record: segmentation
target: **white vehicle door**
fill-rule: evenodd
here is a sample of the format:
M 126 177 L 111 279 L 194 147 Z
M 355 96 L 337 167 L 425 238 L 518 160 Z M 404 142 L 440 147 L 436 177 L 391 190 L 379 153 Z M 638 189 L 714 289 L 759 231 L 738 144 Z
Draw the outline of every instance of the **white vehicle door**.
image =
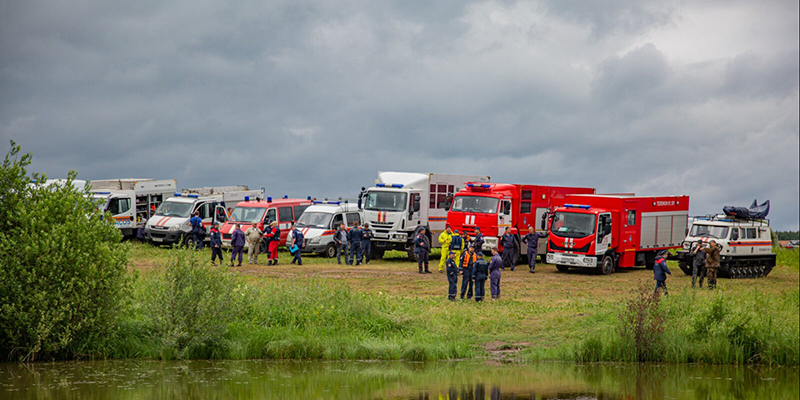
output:
M 602 213 L 597 217 L 596 238 L 596 250 L 595 254 L 604 254 L 608 249 L 611 243 L 612 233 L 611 234 L 612 218 L 610 213 Z
M 115 223 L 115 227 L 119 229 L 132 227 L 133 217 L 132 199 L 129 197 L 116 197 L 109 200 L 107 211 L 112 214 Z
M 505 199 L 501 201 L 499 206 L 500 208 L 498 214 L 498 220 L 499 234 L 502 234 L 503 230 L 507 227 L 513 226 L 512 216 L 511 209 L 511 199 Z

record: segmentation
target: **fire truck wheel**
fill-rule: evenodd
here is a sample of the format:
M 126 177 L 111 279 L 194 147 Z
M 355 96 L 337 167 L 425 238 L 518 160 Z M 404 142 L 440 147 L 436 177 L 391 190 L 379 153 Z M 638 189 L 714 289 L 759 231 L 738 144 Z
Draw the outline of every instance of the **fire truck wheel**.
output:
M 602 260 L 601 264 L 598 267 L 598 272 L 603 275 L 608 275 L 615 271 L 614 270 L 615 266 L 613 257 L 610 255 L 605 255 Z
M 415 253 L 412 247 L 406 250 L 408 251 L 407 252 L 408 260 L 414 262 L 415 264 L 418 260 L 418 254 Z
M 568 272 L 569 268 L 569 266 L 565 265 L 556 265 L 557 270 L 560 272 L 564 273 Z
M 262 253 L 267 253 L 268 251 L 268 244 L 266 240 L 262 238 L 262 239 L 259 244 L 259 252 Z
M 383 259 L 385 252 L 385 250 L 383 249 L 373 248 L 372 250 L 371 259 L 378 260 Z
M 685 275 L 691 276 L 692 274 L 692 269 L 687 262 L 681 260 L 680 262 L 679 260 L 679 268 L 683 271 Z
M 325 249 L 324 253 L 327 258 L 334 258 L 336 255 L 336 249 L 335 244 L 332 242 L 325 247 Z

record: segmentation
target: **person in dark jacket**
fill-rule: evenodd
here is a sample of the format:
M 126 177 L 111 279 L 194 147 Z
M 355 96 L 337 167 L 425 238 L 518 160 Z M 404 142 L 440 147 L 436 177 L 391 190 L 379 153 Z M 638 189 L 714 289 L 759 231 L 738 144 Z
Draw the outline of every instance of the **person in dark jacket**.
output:
M 415 247 L 415 254 L 417 255 L 419 272 L 420 274 L 425 273 L 430 274 L 429 267 L 429 261 L 430 243 L 426 234 L 426 228 L 420 229 L 418 234 L 414 241 Z M 423 263 L 424 265 L 424 272 L 423 269 Z
M 473 295 L 474 275 L 474 263 L 478 260 L 473 247 L 469 246 L 466 252 L 463 252 L 458 264 L 460 268 L 462 276 L 462 282 L 460 296 L 462 300 L 466 297 L 467 299 L 471 299 Z
M 536 261 L 537 254 L 538 250 L 538 243 L 540 239 L 546 237 L 547 235 L 535 231 L 534 227 L 529 225 L 528 228 L 528 233 L 523 237 L 522 242 L 527 245 L 527 255 L 530 271 L 530 273 L 535 273 Z
M 668 269 L 666 260 L 667 250 L 662 250 L 657 255 L 653 269 L 654 275 L 654 279 L 656 282 L 654 293 L 658 292 L 659 288 L 663 288 L 664 294 L 668 296 L 668 291 L 666 285 L 666 275 L 671 275 L 670 269 Z
M 503 268 L 510 267 L 511 271 L 515 271 L 515 262 L 514 258 L 516 242 L 513 235 L 510 232 L 510 228 L 506 226 L 504 233 L 501 237 L 501 244 L 503 249 L 502 254 Z
M 457 293 L 458 277 L 458 267 L 455 260 L 455 252 L 450 251 L 446 263 L 446 271 L 449 285 L 448 290 L 448 300 L 454 301 Z
M 216 265 L 215 261 L 218 256 L 220 264 L 222 264 L 223 260 L 221 247 L 222 243 L 221 234 L 219 230 L 219 223 L 215 222 L 212 227 L 210 231 L 210 245 L 212 253 L 211 262 L 212 265 Z
M 296 227 L 295 223 L 292 223 L 292 229 L 293 233 L 292 238 L 292 242 L 288 247 L 295 249 L 293 254 L 293 258 L 292 263 L 296 263 L 298 265 L 302 265 L 302 250 L 304 246 L 304 235 L 300 229 Z
M 493 247 L 491 251 L 493 256 L 489 264 L 488 268 L 490 275 L 490 289 L 492 300 L 497 300 L 500 295 L 500 285 L 501 271 L 503 267 L 503 261 L 499 254 L 497 247 Z
M 708 247 L 704 248 L 704 252 L 706 253 L 705 260 L 707 283 L 707 289 L 716 289 L 717 273 L 720 266 L 720 249 L 715 240 L 710 240 Z
M 203 249 L 204 239 L 204 229 L 202 225 L 202 220 L 199 216 L 199 211 L 195 211 L 194 216 L 190 220 L 190 224 L 192 228 L 192 236 L 194 244 L 196 249 Z
M 235 224 L 235 229 L 232 235 L 231 241 L 231 245 L 233 249 L 231 254 L 230 265 L 233 268 L 235 258 L 238 253 L 238 264 L 237 266 L 241 267 L 242 263 L 243 255 L 243 250 L 245 243 L 245 236 L 239 224 Z
M 348 238 L 350 242 L 350 252 L 348 262 L 349 265 L 360 265 L 362 260 L 362 249 L 361 245 L 362 237 L 362 231 L 359 226 L 359 224 L 357 221 L 353 223 L 353 228 L 349 231 Z
M 348 254 L 348 232 L 344 223 L 341 223 L 334 235 L 333 239 L 336 247 L 336 256 L 338 264 L 341 265 L 341 256 L 344 256 L 345 263 L 347 264 Z
M 702 288 L 706 272 L 705 269 L 705 258 L 706 254 L 702 247 L 700 243 L 695 243 L 692 250 L 690 254 L 693 256 L 692 263 L 693 263 L 692 276 L 692 283 L 691 285 L 694 289 L 697 278 L 699 278 L 699 287 Z
M 362 235 L 362 243 L 361 241 L 362 253 L 365 260 L 365 264 L 370 264 L 371 248 L 371 241 L 374 236 L 372 231 L 369 226 L 369 223 L 365 223 L 363 228 L 361 229 Z
M 474 248 L 476 253 L 482 254 L 483 252 L 483 245 L 485 241 L 483 234 L 481 232 L 479 227 L 476 227 L 474 237 L 473 235 L 472 245 Z
M 489 274 L 489 264 L 484 260 L 482 252 L 477 252 L 477 259 L 474 265 L 474 271 L 475 301 L 479 302 L 483 301 L 485 294 L 485 283 L 488 278 Z

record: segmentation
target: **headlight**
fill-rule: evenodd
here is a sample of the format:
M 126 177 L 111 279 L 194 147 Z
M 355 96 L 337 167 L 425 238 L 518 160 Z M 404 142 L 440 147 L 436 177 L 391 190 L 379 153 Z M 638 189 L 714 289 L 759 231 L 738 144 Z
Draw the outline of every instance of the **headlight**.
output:
M 318 244 L 320 241 L 320 237 L 314 237 L 316 238 L 311 238 L 309 241 L 309 243 L 314 244 Z
M 691 243 L 684 241 L 682 244 L 682 248 L 686 250 L 689 250 L 691 247 Z
M 175 225 L 169 228 L 170 233 L 171 232 L 175 232 L 180 230 L 181 229 L 181 225 L 179 224 L 180 225 Z

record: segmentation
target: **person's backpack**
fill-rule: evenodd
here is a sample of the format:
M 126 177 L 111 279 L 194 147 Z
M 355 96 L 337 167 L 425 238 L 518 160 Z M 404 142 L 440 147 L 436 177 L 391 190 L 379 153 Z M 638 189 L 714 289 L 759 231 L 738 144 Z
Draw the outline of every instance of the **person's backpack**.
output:
M 451 242 L 450 246 L 450 250 L 461 250 L 462 246 L 462 240 L 463 240 L 461 236 L 454 235 Z
M 198 217 L 194 217 L 190 220 L 191 222 L 194 233 L 199 234 L 201 230 L 202 220 Z

